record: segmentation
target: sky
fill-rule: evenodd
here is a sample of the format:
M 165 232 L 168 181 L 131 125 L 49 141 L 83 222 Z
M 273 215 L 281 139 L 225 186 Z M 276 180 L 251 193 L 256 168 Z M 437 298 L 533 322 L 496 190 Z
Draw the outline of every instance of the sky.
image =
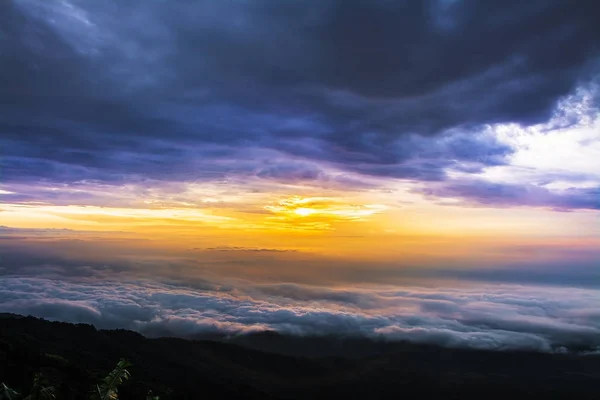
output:
M 90 323 L 102 328 L 130 328 L 151 336 L 187 336 L 216 331 L 234 334 L 267 329 L 296 334 L 350 334 L 479 348 L 554 351 L 582 347 L 600 350 L 600 28 L 597 1 L 434 0 L 413 1 L 365 0 L 129 0 L 9 0 L 0 2 L 0 310 L 59 320 Z

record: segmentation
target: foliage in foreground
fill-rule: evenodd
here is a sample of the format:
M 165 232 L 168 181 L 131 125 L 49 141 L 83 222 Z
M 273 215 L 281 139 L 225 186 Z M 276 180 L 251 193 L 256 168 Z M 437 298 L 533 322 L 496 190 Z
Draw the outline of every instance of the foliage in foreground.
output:
M 125 381 L 130 378 L 130 372 L 126 369 L 133 365 L 125 359 L 121 359 L 116 366 L 107 376 L 94 386 L 90 396 L 90 400 L 118 400 L 118 387 Z M 4 383 L 0 383 L 0 400 L 52 400 L 56 399 L 54 386 L 47 386 L 41 374 L 37 373 L 34 378 L 30 392 L 25 396 L 10 388 Z M 153 396 L 150 391 L 145 400 L 159 400 L 159 396 Z
M 130 374 L 127 369 L 132 364 L 122 358 L 116 366 L 100 383 L 96 385 L 91 395 L 90 400 L 118 400 L 118 386 L 130 377 Z

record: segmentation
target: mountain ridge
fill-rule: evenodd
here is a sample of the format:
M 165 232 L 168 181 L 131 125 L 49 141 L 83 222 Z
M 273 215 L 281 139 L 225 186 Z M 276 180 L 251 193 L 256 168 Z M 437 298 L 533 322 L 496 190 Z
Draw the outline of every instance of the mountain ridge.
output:
M 163 399 L 232 398 L 265 399 L 378 398 L 391 398 L 409 392 L 411 397 L 472 399 L 479 398 L 529 398 L 533 395 L 543 395 L 550 398 L 568 398 L 597 399 L 600 395 L 600 356 L 578 356 L 571 354 L 549 354 L 529 352 L 507 352 L 455 349 L 407 343 L 376 342 L 365 339 L 292 337 L 269 332 L 218 340 L 200 340 L 176 338 L 147 338 L 136 332 L 125 330 L 100 330 L 90 325 L 48 321 L 32 317 L 3 314 L 0 319 L 0 380 L 16 388 L 27 385 L 34 373 L 40 371 L 66 395 L 60 398 L 79 399 L 97 377 L 109 370 L 119 358 L 124 357 L 132 361 L 132 380 L 120 391 L 123 400 L 141 398 L 150 388 Z

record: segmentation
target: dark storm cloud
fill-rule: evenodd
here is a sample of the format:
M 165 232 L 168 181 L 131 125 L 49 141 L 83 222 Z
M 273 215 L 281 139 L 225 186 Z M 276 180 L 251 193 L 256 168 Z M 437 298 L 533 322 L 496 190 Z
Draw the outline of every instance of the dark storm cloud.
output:
M 278 164 L 266 166 L 258 171 L 256 175 L 262 178 L 271 179 L 278 181 L 289 182 L 315 181 L 320 178 L 323 174 L 318 168 L 312 165 L 303 163 L 278 163 Z
M 251 161 L 264 149 L 331 164 L 341 169 L 370 175 L 428 180 L 444 180 L 446 168 L 455 167 L 469 172 L 504 163 L 511 149 L 476 133 L 482 125 L 500 122 L 527 124 L 547 121 L 557 101 L 593 76 L 598 61 L 600 37 L 596 1 L 515 1 L 444 1 L 402 2 L 347 0 L 288 2 L 266 0 L 254 2 L 168 1 L 86 2 L 14 0 L 0 3 L 0 83 L 2 167 L 4 181 L 34 180 L 123 182 L 136 177 L 176 180 L 212 179 L 229 174 L 254 174 L 267 179 L 313 180 L 320 171 L 307 165 L 258 167 Z M 469 133 L 453 144 L 439 146 L 438 140 L 459 129 Z M 248 160 L 237 164 L 226 160 Z

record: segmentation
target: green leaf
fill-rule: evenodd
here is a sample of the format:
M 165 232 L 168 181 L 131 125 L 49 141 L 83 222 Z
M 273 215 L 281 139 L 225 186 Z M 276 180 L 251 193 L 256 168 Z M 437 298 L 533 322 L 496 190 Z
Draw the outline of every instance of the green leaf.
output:
M 42 380 L 42 375 L 39 373 L 34 376 L 33 384 L 29 394 L 22 400 L 51 400 L 55 399 L 55 391 L 54 387 L 48 386 L 44 386 Z
M 118 386 L 122 384 L 125 380 L 129 379 L 130 375 L 127 368 L 133 365 L 124 359 L 121 359 L 116 366 L 101 382 L 102 383 L 96 385 L 91 397 L 92 400 L 118 400 Z
M 14 390 L 6 385 L 5 383 L 1 383 L 0 386 L 0 400 L 15 400 L 19 398 L 19 393 Z

